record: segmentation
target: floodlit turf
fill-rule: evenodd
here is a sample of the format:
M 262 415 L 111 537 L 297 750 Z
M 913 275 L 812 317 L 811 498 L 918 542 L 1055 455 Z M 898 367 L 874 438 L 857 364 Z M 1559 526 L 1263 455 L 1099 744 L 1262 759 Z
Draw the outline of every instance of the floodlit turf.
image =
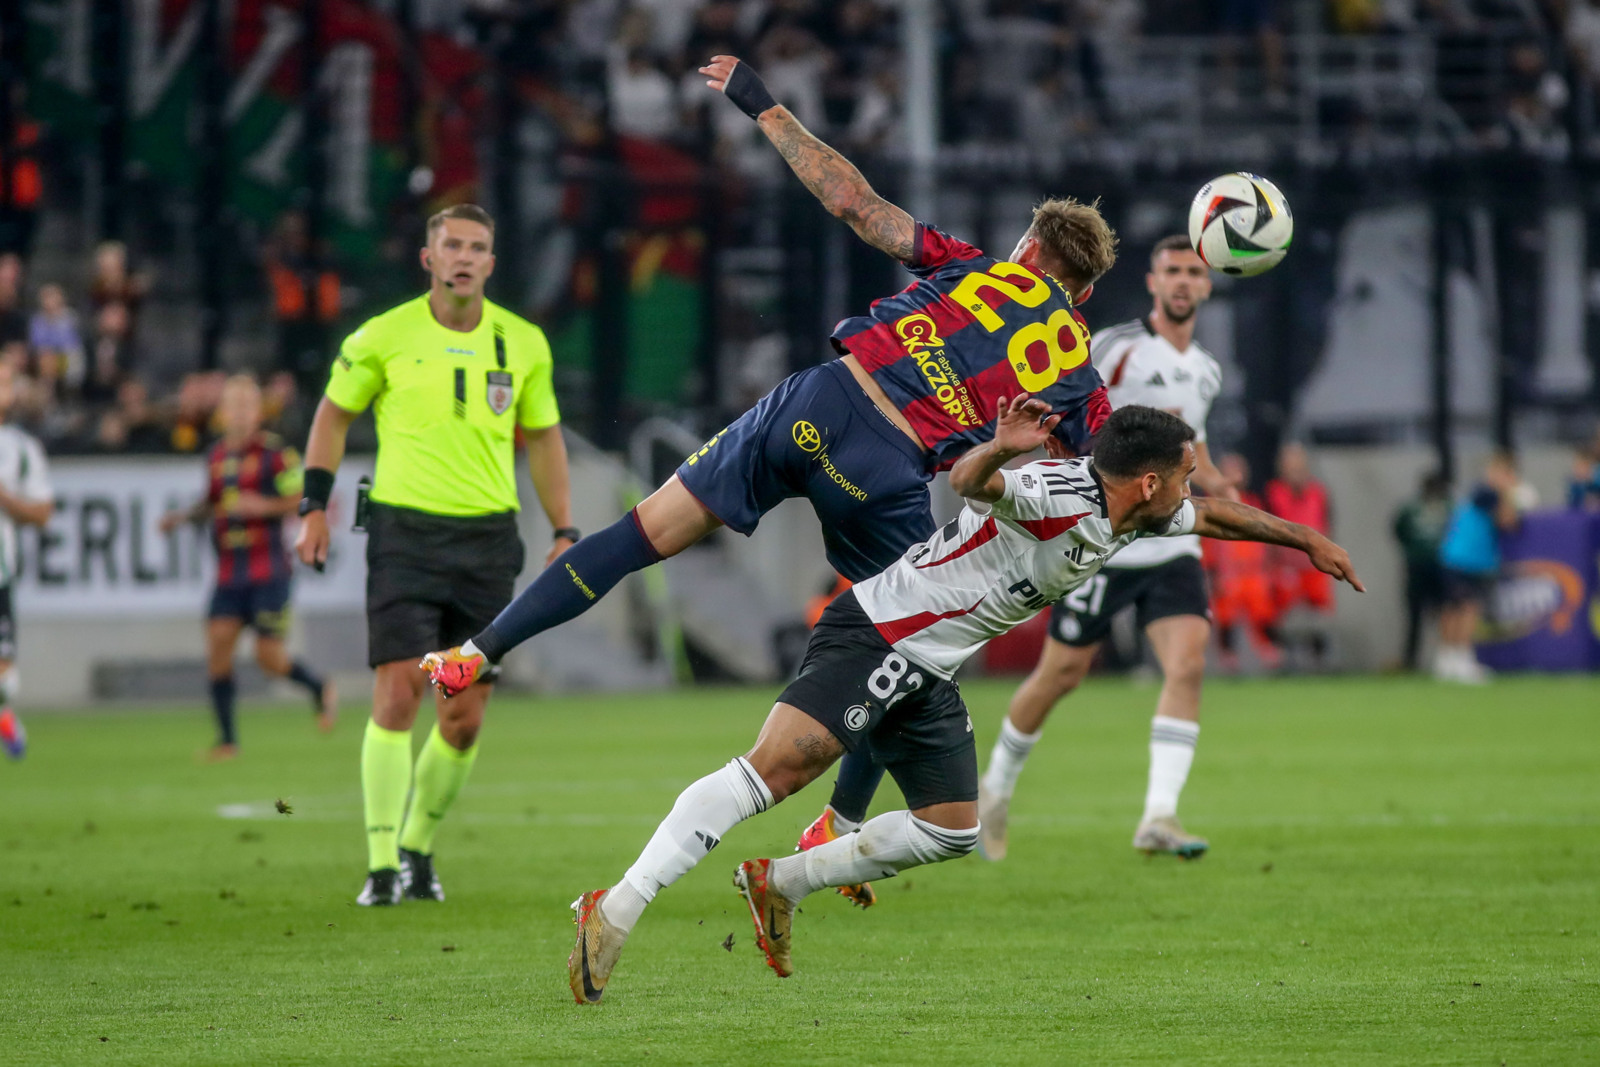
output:
M 1204 734 L 1182 814 L 1214 847 L 1201 863 L 1143 858 L 1128 847 L 1142 795 L 1152 688 L 1096 681 L 1063 708 L 1024 774 L 1013 812 L 1011 858 L 996 866 L 973 857 L 879 884 L 880 906 L 861 914 L 833 895 L 813 897 L 795 923 L 797 976 L 780 982 L 763 965 L 729 876 L 740 858 L 786 852 L 826 798 L 826 782 L 731 833 L 710 859 L 659 898 L 634 933 L 602 1006 L 575 1007 L 565 984 L 571 899 L 616 880 L 684 785 L 748 747 L 773 689 L 498 702 L 472 782 L 440 837 L 439 867 L 450 901 L 371 910 L 353 906 L 364 864 L 356 767 L 362 714 L 352 707 L 333 738 L 319 737 L 306 713 L 245 708 L 242 759 L 226 766 L 195 762 L 208 730 L 201 710 L 32 716 L 27 761 L 0 765 L 0 1062 L 21 1064 L 850 1063 L 1578 1064 L 1600 1060 L 1600 685 L 1590 680 L 1510 680 L 1482 690 L 1364 679 L 1209 684 Z M 983 756 L 998 726 L 1010 685 L 967 685 Z

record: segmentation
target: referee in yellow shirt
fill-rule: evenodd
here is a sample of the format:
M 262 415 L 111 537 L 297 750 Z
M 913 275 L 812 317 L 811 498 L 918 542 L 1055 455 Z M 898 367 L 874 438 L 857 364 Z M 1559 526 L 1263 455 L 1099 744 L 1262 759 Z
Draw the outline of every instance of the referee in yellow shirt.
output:
M 436 698 L 438 721 L 412 767 L 411 729 L 428 682 L 418 660 L 432 649 L 458 645 L 487 625 L 510 600 L 525 557 L 516 527 L 515 431 L 523 429 L 533 483 L 556 535 L 547 563 L 581 536 L 571 525 L 568 465 L 551 379 L 552 359 L 542 330 L 485 299 L 484 287 L 494 268 L 494 221 L 481 207 L 459 204 L 430 217 L 421 262 L 431 279 L 428 293 L 371 319 L 345 339 L 309 434 L 297 556 L 308 566 L 326 561 L 330 535 L 325 510 L 352 420 L 370 404 L 374 409 L 379 443 L 367 528 L 367 602 L 369 663 L 375 670 L 373 709 L 363 743 L 361 769 L 368 850 L 368 877 L 357 902 L 366 906 L 445 898 L 433 865 L 434 832 L 471 772 L 492 678 L 451 699 Z

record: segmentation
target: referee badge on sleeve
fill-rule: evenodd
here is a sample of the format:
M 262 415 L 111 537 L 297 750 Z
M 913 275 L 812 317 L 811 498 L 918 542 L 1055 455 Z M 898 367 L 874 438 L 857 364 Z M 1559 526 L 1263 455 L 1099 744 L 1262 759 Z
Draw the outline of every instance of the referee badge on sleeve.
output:
M 491 371 L 487 373 L 487 403 L 496 416 L 502 415 L 510 408 L 513 398 L 513 378 L 511 372 Z

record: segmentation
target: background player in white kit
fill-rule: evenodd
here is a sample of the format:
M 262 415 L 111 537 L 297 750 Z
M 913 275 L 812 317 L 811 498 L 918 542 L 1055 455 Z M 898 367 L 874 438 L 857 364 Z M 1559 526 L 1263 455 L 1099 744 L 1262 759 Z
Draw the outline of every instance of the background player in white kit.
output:
M 14 618 L 14 583 L 18 561 L 18 526 L 23 525 L 44 525 L 54 512 L 54 495 L 49 481 L 44 449 L 34 437 L 4 421 L 14 401 L 14 372 L 8 364 L 0 364 L 0 746 L 13 760 L 25 754 L 26 736 L 22 723 L 11 706 L 15 688 L 16 628 Z
M 1131 604 L 1160 665 L 1164 680 L 1151 727 L 1150 764 L 1145 809 L 1132 843 L 1138 849 L 1196 858 L 1208 848 L 1207 840 L 1185 832 L 1177 818 L 1177 803 L 1194 757 L 1206 650 L 1210 633 L 1209 603 L 1198 536 L 1141 540 L 1117 552 L 1099 573 L 1053 606 L 1049 631 L 1037 666 L 1015 693 L 981 785 L 979 808 L 983 829 L 978 850 L 990 861 L 1004 858 L 1007 848 L 1007 813 L 1017 778 L 1055 703 L 1082 683 L 1114 616 Z M 1091 338 L 1092 359 L 1107 385 L 1113 410 L 1136 403 L 1181 416 L 1195 431 L 1195 485 L 1209 495 L 1238 501 L 1237 488 L 1214 466 L 1206 444 L 1205 421 L 1221 385 L 1220 366 L 1193 338 L 1196 311 L 1211 294 L 1210 272 L 1185 236 L 1170 236 L 1154 245 L 1146 284 L 1154 300 L 1150 315 L 1101 330 Z
M 951 470 L 951 487 L 971 501 L 958 517 L 883 572 L 857 585 L 830 604 L 814 630 L 799 675 L 780 695 L 751 751 L 688 787 L 617 885 L 584 893 L 574 904 L 579 932 L 569 960 L 569 983 L 579 1004 L 599 1002 L 630 931 L 656 893 L 694 868 L 736 824 L 771 807 L 823 774 L 847 750 L 866 751 L 896 779 L 909 809 L 879 815 L 852 832 L 790 857 L 744 861 L 734 874 L 768 963 L 781 978 L 793 973 L 791 923 L 799 900 L 822 888 L 891 877 L 903 869 L 965 855 L 978 841 L 977 770 L 971 723 L 952 676 L 971 654 L 1094 576 L 1109 555 L 1140 536 L 1188 534 L 1266 541 L 1303 550 L 1319 569 L 1361 587 L 1345 552 L 1317 532 L 1217 497 L 1188 501 L 1188 480 L 1195 467 L 1194 431 L 1175 415 L 1135 404 L 1113 413 L 1096 436 L 1093 458 L 1045 461 L 1005 471 L 1002 464 L 1043 444 L 1060 417 L 1026 396 L 1002 402 L 994 438 L 966 453 Z

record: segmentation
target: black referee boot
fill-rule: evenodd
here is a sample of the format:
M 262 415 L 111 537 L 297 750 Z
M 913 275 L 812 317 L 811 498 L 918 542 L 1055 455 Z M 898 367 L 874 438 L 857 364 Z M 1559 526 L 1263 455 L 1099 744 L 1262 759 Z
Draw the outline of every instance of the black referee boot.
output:
M 445 895 L 433 867 L 431 854 L 426 854 L 401 847 L 399 851 L 400 861 L 400 879 L 403 897 L 415 900 L 444 901 Z

